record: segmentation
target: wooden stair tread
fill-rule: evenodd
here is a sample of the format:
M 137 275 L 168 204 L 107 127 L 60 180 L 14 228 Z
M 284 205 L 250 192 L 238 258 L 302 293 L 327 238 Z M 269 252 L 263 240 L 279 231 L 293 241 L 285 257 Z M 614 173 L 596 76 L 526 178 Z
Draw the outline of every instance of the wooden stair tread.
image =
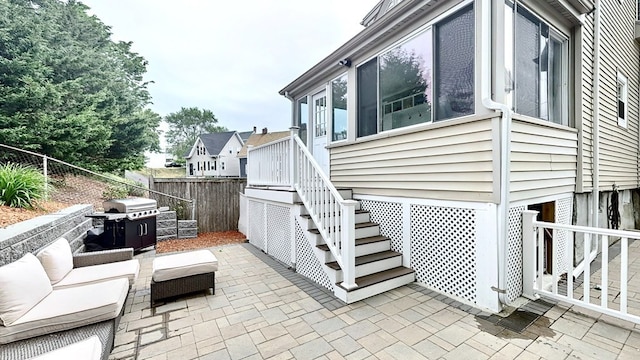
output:
M 359 256 L 355 258 L 355 265 L 357 266 L 366 264 L 395 257 L 401 255 L 400 253 L 393 251 L 390 250 L 367 255 Z M 330 262 L 325 264 L 327 266 L 335 270 L 339 270 L 341 268 L 335 260 L 334 262 Z
M 355 214 L 362 214 L 367 213 L 370 211 L 364 210 L 355 210 Z M 306 219 L 311 219 L 311 215 L 307 214 L 306 214 L 299 215 L 299 216 Z
M 375 226 L 379 226 L 379 224 L 371 222 L 366 222 L 364 223 L 356 223 L 355 225 L 355 229 L 365 228 Z M 308 229 L 307 231 L 314 234 L 320 234 L 319 230 L 317 229 Z
M 377 242 L 390 240 L 390 238 L 385 236 L 374 236 L 370 237 L 362 238 L 355 240 L 355 246 L 364 245 L 373 243 Z M 324 251 L 330 251 L 328 245 L 324 244 L 322 244 L 315 247 Z
M 389 280 L 394 278 L 399 277 L 410 274 L 415 272 L 414 270 L 401 266 L 369 275 L 364 276 L 356 278 L 355 281 L 358 286 L 356 288 L 349 290 L 345 289 L 340 283 L 336 284 L 336 285 L 348 291 L 354 291 L 369 286 Z

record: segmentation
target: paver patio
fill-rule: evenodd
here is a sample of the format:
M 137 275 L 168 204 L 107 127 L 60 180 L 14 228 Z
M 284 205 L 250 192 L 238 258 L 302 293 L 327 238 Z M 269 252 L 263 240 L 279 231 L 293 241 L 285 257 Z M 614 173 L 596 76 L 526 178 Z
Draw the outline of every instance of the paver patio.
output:
M 415 284 L 397 289 L 348 306 L 246 243 L 209 248 L 219 260 L 219 270 L 216 274 L 216 295 L 195 294 L 151 309 L 149 287 L 154 250 L 136 256 L 142 261 L 140 275 L 130 294 L 116 337 L 111 359 L 437 359 L 579 359 L 640 359 L 640 326 L 591 312 L 540 302 L 527 304 L 524 309 L 537 320 L 520 333 L 510 330 L 508 323 L 503 317 L 484 313 Z

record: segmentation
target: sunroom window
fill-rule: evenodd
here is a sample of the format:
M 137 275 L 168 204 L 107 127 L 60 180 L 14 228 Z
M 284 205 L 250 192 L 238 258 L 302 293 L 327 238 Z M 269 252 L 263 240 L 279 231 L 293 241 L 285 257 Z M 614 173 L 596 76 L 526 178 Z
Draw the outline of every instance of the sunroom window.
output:
M 513 106 L 516 113 L 541 119 L 563 125 L 568 125 L 568 93 L 567 89 L 568 77 L 568 40 L 555 31 L 547 24 L 531 13 L 518 5 L 515 15 L 515 31 L 513 37 L 509 36 L 507 38 L 516 39 L 506 48 L 507 70 L 511 68 L 508 61 L 514 61 L 515 66 Z M 507 2 L 507 11 L 506 32 L 512 33 L 514 16 L 513 4 Z
M 467 115 L 474 114 L 474 75 L 475 56 L 474 13 L 471 4 L 439 22 L 429 26 L 420 33 L 404 41 L 400 44 L 359 66 L 357 70 L 357 121 L 358 137 L 371 135 L 375 133 L 422 123 L 444 120 Z
M 343 140 L 347 139 L 347 74 L 344 74 L 331 82 L 332 104 L 332 140 L 335 141 Z

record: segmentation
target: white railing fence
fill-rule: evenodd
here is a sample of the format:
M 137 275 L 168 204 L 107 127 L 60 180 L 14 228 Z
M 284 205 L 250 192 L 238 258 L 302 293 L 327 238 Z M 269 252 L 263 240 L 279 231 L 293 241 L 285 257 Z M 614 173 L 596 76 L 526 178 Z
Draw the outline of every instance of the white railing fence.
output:
M 534 299 L 542 296 L 602 313 L 625 320 L 640 324 L 640 299 L 633 296 L 640 287 L 640 278 L 629 273 L 629 243 L 639 241 L 630 248 L 635 250 L 640 242 L 640 233 L 630 231 L 616 230 L 550 223 L 536 220 L 537 211 L 523 211 L 523 296 Z M 550 233 L 552 258 L 550 274 L 545 268 L 545 232 Z M 567 245 L 568 251 L 563 254 L 558 251 L 558 246 L 553 246 L 553 240 L 558 238 L 560 232 L 566 232 Z M 583 241 L 583 259 L 580 264 L 574 265 L 574 241 Z M 609 259 L 610 242 L 619 238 L 620 254 L 613 259 Z M 600 251 L 600 268 L 594 267 L 592 251 Z M 582 269 L 582 276 L 575 279 L 576 269 Z M 562 259 L 569 269 L 558 268 Z M 636 249 L 637 255 L 632 257 L 634 262 L 640 252 Z
M 358 202 L 351 200 L 345 200 L 331 182 L 296 133 L 296 129 L 292 129 L 291 137 L 276 141 L 257 147 L 248 149 L 247 162 L 247 176 L 248 186 L 280 186 L 293 187 L 297 192 L 332 254 L 342 269 L 343 279 L 342 286 L 347 289 L 351 289 L 357 286 L 355 282 L 355 207 Z
M 292 180 L 291 143 L 291 138 L 283 138 L 254 148 L 249 146 L 247 154 L 247 186 L 292 186 L 291 178 Z

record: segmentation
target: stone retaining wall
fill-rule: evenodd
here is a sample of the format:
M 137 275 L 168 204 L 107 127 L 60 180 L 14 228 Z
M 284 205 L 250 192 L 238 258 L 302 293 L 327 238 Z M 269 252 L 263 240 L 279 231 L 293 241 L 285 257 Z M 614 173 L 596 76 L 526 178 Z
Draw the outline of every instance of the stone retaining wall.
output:
M 83 205 L 75 205 L 52 214 L 44 215 L 0 229 L 0 266 L 19 259 L 27 252 L 34 252 L 60 237 L 66 238 L 70 243 L 72 251 L 77 252 L 82 251 L 84 247 L 83 241 L 88 230 L 94 226 L 91 218 L 85 216 L 93 212 L 92 205 Z

